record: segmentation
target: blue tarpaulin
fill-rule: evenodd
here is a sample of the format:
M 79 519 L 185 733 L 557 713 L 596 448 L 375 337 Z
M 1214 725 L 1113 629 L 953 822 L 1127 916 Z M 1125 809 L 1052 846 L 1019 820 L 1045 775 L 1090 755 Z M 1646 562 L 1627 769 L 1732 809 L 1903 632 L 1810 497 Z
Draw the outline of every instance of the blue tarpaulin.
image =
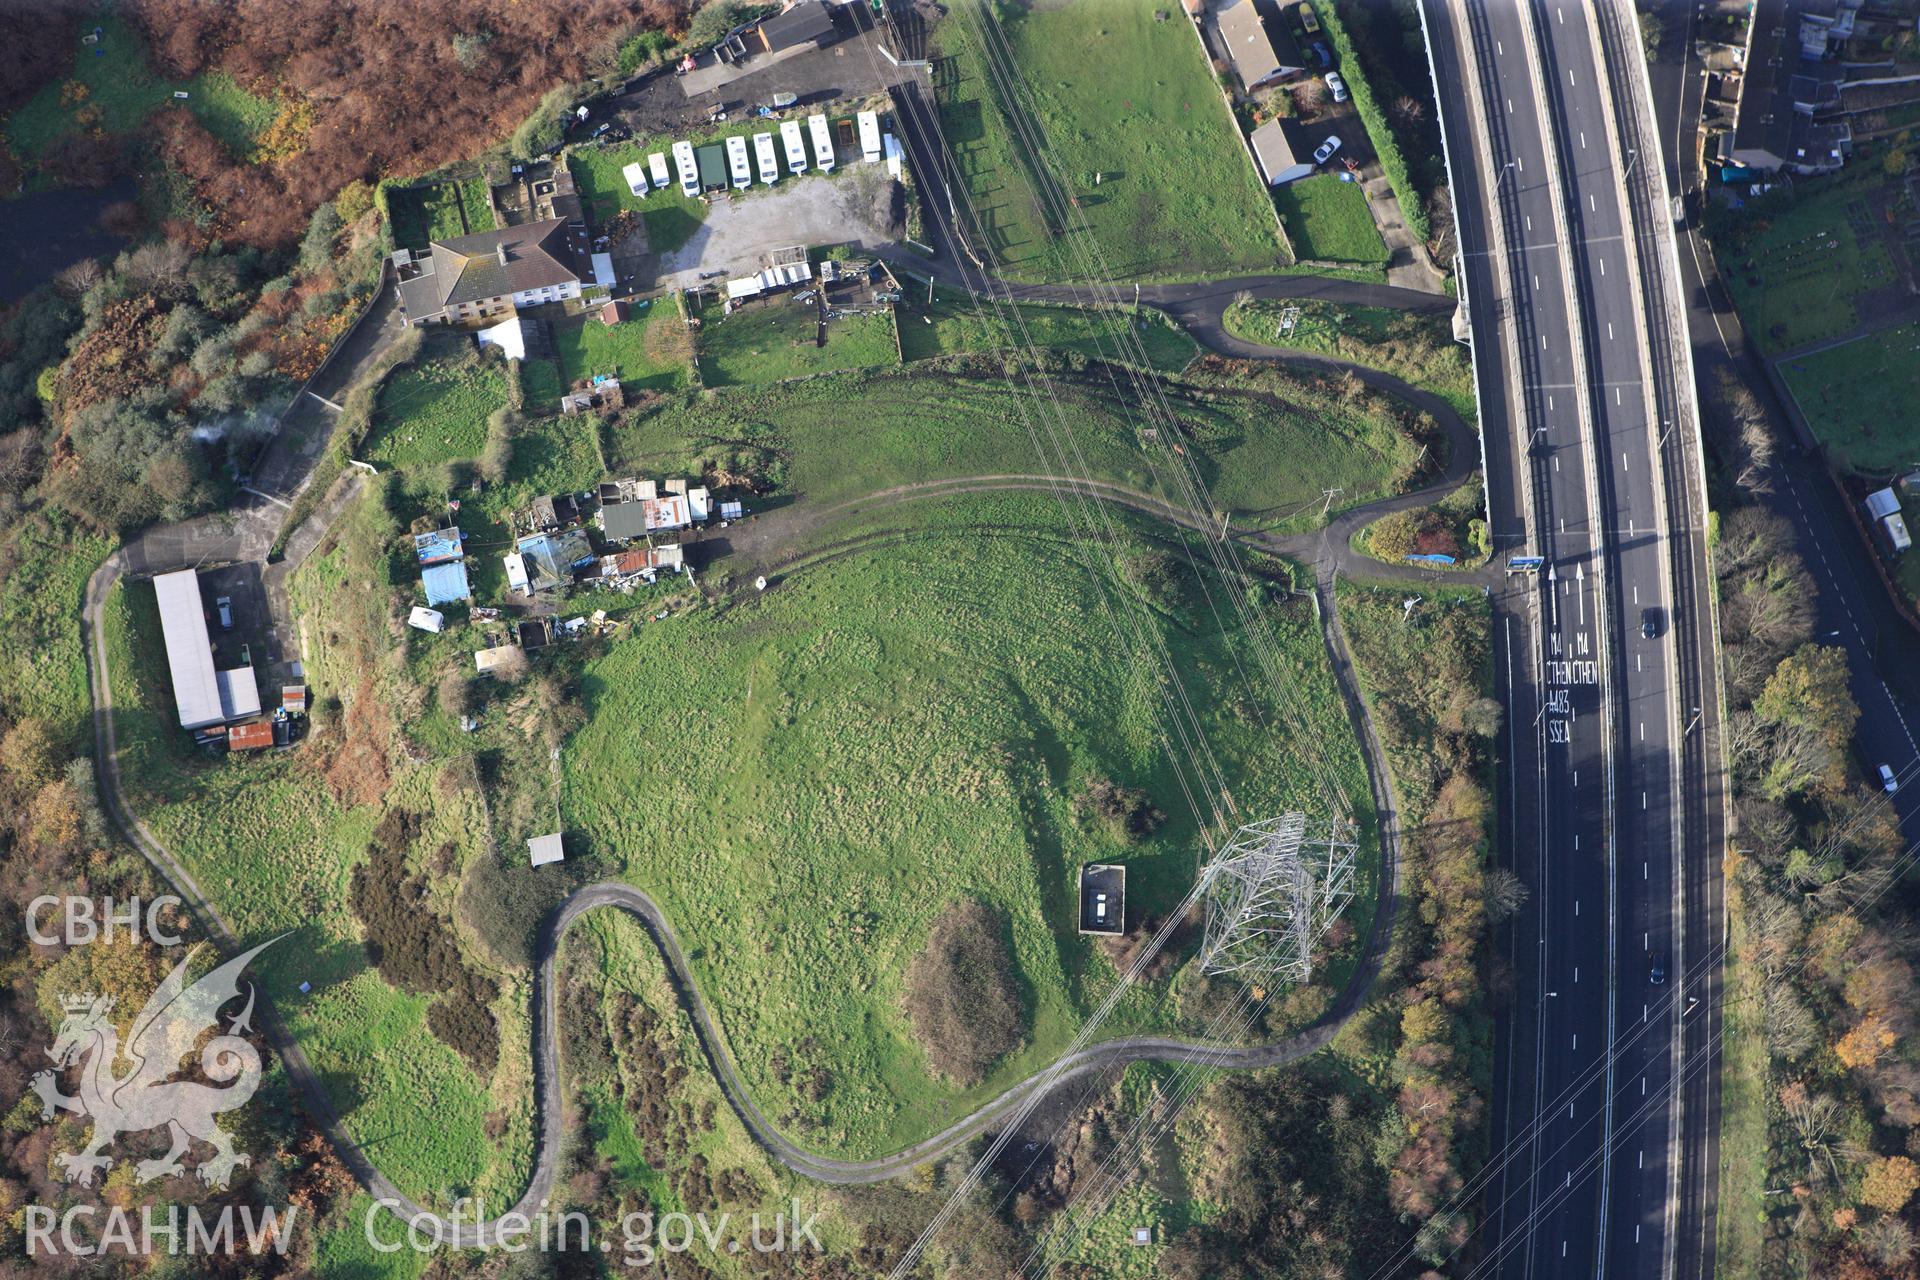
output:
M 453 562 L 429 567 L 422 572 L 422 580 L 428 604 L 433 605 L 466 601 L 471 597 L 467 573 L 463 562 Z
M 1455 557 L 1437 553 L 1430 554 L 1410 554 L 1405 557 L 1408 562 L 1447 565 L 1452 565 L 1456 563 Z

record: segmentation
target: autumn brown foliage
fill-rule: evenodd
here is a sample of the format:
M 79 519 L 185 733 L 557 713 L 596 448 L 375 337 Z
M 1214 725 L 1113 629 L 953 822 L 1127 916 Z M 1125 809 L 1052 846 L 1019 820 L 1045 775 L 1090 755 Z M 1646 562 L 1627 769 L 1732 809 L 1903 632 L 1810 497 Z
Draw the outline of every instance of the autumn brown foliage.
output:
M 234 240 L 283 248 L 297 240 L 313 210 L 351 180 L 424 174 L 475 154 L 511 133 L 550 87 L 611 67 L 618 39 L 644 21 L 672 22 L 680 7 L 646 0 L 611 0 L 585 8 L 547 0 L 417 0 L 401 6 L 382 0 L 342 0 L 318 9 L 277 0 L 248 0 L 216 5 L 190 0 L 137 0 L 130 12 L 149 40 L 155 67 L 172 78 L 222 70 L 256 91 L 274 93 L 312 108 L 304 124 L 304 147 L 263 164 L 248 164 L 231 155 L 183 110 L 163 111 L 154 121 L 163 154 L 192 179 Z

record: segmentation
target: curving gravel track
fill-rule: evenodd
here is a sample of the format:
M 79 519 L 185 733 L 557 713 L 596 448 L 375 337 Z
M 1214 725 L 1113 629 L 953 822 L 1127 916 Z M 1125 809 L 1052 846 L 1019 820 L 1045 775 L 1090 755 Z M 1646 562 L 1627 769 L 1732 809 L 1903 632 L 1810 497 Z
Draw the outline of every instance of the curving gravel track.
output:
M 625 883 L 600 883 L 577 890 L 543 923 L 537 948 L 538 981 L 531 1003 L 537 1100 L 535 1160 L 527 1189 L 511 1212 L 530 1216 L 552 1192 L 560 1153 L 562 1105 L 553 1014 L 556 952 L 566 930 L 584 913 L 602 909 L 625 910 L 642 924 L 658 948 L 704 1054 L 729 1104 L 767 1154 L 795 1173 L 826 1183 L 846 1185 L 882 1182 L 950 1152 L 1032 1099 L 1081 1076 L 1136 1061 L 1199 1061 L 1238 1070 L 1283 1065 L 1324 1047 L 1365 1000 L 1392 937 L 1400 893 L 1401 834 L 1382 752 L 1358 689 L 1338 619 L 1333 583 L 1340 571 L 1380 578 L 1478 582 L 1476 574 L 1445 574 L 1366 560 L 1347 545 L 1354 528 L 1390 511 L 1432 502 L 1468 478 L 1477 462 L 1477 435 L 1445 403 L 1386 374 L 1330 358 L 1243 343 L 1218 328 L 1218 313 L 1245 282 L 1231 286 L 1172 286 L 1193 296 L 1151 299 L 1189 326 L 1195 337 L 1225 354 L 1338 369 L 1420 406 L 1444 425 L 1450 441 L 1449 466 L 1435 486 L 1346 511 L 1321 533 L 1290 538 L 1240 534 L 1247 543 L 1314 563 L 1324 639 L 1353 730 L 1362 747 L 1379 824 L 1383 861 L 1380 898 L 1359 964 L 1333 1007 L 1310 1027 L 1283 1039 L 1259 1045 L 1225 1046 L 1166 1036 L 1130 1036 L 1104 1041 L 1060 1059 L 934 1135 L 892 1154 L 867 1160 L 836 1160 L 808 1151 L 787 1138 L 762 1112 L 746 1089 L 670 921 L 646 893 Z M 237 952 L 239 943 L 191 876 L 126 804 L 118 762 L 112 696 L 100 612 L 110 590 L 130 566 L 117 552 L 89 580 L 83 615 L 92 681 L 95 747 L 106 784 L 102 795 L 117 826 L 179 894 L 223 951 Z M 500 1220 L 452 1222 L 416 1203 L 389 1182 L 349 1132 L 317 1074 L 267 998 L 261 998 L 262 1026 L 301 1093 L 305 1106 L 365 1189 L 405 1222 L 461 1248 L 493 1245 Z M 1046 477 L 1002 474 L 901 486 L 862 498 L 861 506 L 999 488 L 1052 487 Z M 1182 523 L 1189 521 L 1150 495 L 1111 485 L 1092 484 L 1093 495 Z M 1287 277 L 1274 287 L 1305 292 L 1301 277 Z

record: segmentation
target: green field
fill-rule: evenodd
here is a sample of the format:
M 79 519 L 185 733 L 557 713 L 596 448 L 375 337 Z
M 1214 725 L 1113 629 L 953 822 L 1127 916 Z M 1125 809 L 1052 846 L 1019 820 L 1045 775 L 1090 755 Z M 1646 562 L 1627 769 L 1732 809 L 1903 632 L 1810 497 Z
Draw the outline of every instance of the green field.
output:
M 1223 317 L 1226 331 L 1249 342 L 1329 355 L 1393 374 L 1409 384 L 1439 395 L 1469 424 L 1477 418 L 1472 365 L 1467 347 L 1454 341 L 1448 316 L 1407 313 L 1383 307 L 1341 305 L 1313 299 L 1286 300 L 1242 298 L 1229 305 Z M 1292 329 L 1282 332 L 1282 320 L 1292 311 Z
M 1104 377 L 1056 378 L 1048 396 L 1012 390 L 995 381 L 877 371 L 697 398 L 618 425 L 608 451 L 616 470 L 644 473 L 700 472 L 714 466 L 761 475 L 780 492 L 828 508 L 893 486 L 955 477 L 1052 472 L 1057 465 L 1037 452 L 1028 424 L 1070 427 L 1081 462 L 1092 477 L 1146 492 L 1157 489 L 1153 469 L 1138 442 L 1131 403 L 1118 401 Z M 1317 383 L 1272 374 L 1251 386 L 1192 387 L 1168 383 L 1169 401 L 1181 414 L 1217 511 L 1232 513 L 1236 527 L 1250 523 L 1283 530 L 1318 527 L 1323 488 L 1344 487 L 1343 504 L 1397 493 L 1419 450 L 1392 418 L 1346 401 Z
M 1894 278 L 1893 264 L 1864 205 L 1864 191 L 1856 180 L 1816 179 L 1794 193 L 1777 193 L 1749 208 L 1734 235 L 1716 238 L 1716 259 L 1748 333 L 1769 356 L 1810 343 L 1842 337 L 1864 320 L 1856 304 L 1861 293 L 1888 285 Z
M 785 574 L 766 595 L 639 629 L 588 666 L 583 677 L 591 718 L 565 751 L 564 825 L 663 901 L 755 1094 L 770 1114 L 791 1116 L 807 1145 L 845 1153 L 886 1151 L 916 1138 L 1049 1060 L 1103 991 L 1112 971 L 1072 926 L 1074 869 L 1090 859 L 1126 861 L 1130 910 L 1164 908 L 1187 890 L 1196 866 L 1198 833 L 1161 747 L 1159 686 L 1102 631 L 1102 594 L 1125 601 L 1139 590 L 1084 553 L 1051 500 L 1016 498 L 921 503 L 895 529 L 873 527 L 865 548 Z M 963 896 L 985 900 L 1006 918 L 1030 1013 L 1030 1041 L 970 1090 L 937 1081 L 899 1011 L 903 971 L 941 908 Z M 1196 591 L 1134 602 L 1166 646 L 1242 808 L 1263 813 L 1313 797 L 1313 753 L 1261 725 L 1276 713 L 1236 675 L 1243 637 L 1220 632 Z M 1306 713 L 1355 801 L 1365 806 L 1364 778 L 1306 601 L 1266 612 Z M 1145 788 L 1170 815 L 1165 828 L 1128 845 L 1078 812 L 1073 800 L 1096 777 Z M 832 1075 L 821 1098 L 775 1075 L 775 1053 Z M 1130 994 L 1122 1025 L 1163 1025 L 1159 983 Z M 1146 550 L 1137 532 L 1115 550 L 1122 560 Z
M 211 758 L 196 754 L 175 721 L 153 588 L 143 582 L 117 586 L 104 616 L 124 786 L 137 813 L 201 886 L 244 943 L 290 934 L 262 955 L 255 968 L 314 1066 L 332 1085 L 334 1102 L 382 1170 L 409 1192 L 431 1198 L 448 1189 L 484 1190 L 490 1200 L 517 1193 L 531 1152 L 530 1107 L 520 1098 L 500 1109 L 509 1121 L 504 1141 L 491 1141 L 484 1132 L 485 1115 L 499 1106 L 484 1082 L 425 1026 L 426 999 L 394 989 L 369 965 L 349 903 L 349 883 L 378 815 L 377 807 L 341 807 L 315 776 L 309 751 Z M 476 808 L 438 794 L 431 765 L 395 776 L 389 796 L 395 803 L 439 809 L 430 833 L 466 846 L 479 839 Z M 500 1083 L 510 1086 L 526 1076 L 525 1022 L 502 1009 Z M 322 556 L 303 569 L 310 592 L 341 594 L 348 585 L 334 557 Z M 312 599 L 295 592 L 302 616 L 311 616 Z M 315 679 L 318 690 L 337 693 L 340 685 Z
M 554 324 L 553 333 L 559 361 L 559 374 L 565 386 L 597 374 L 617 374 L 625 390 L 676 390 L 688 385 L 692 344 L 684 321 L 670 298 L 663 297 L 633 312 L 632 319 L 609 327 L 595 316 Z
M 1358 183 L 1343 182 L 1337 174 L 1325 173 L 1290 182 L 1274 189 L 1274 200 L 1298 260 L 1362 266 L 1384 266 L 1390 256 L 1375 226 L 1365 193 Z
M 986 73 L 974 10 L 959 10 L 937 30 L 945 62 L 935 83 L 943 130 L 955 152 L 994 252 L 1009 277 L 1039 280 L 1071 278 L 1184 279 L 1271 271 L 1289 261 L 1261 184 L 1255 175 L 1192 28 L 1178 9 L 1136 0 L 1080 0 L 1076 3 L 1001 7 L 999 18 L 1061 185 L 1076 199 L 1094 244 L 1063 236 L 1036 196 L 1030 148 L 1019 141 Z M 1095 251 L 1091 270 L 1080 255 Z
M 1920 464 L 1920 418 L 1912 407 L 1920 402 L 1920 323 L 1909 323 L 1812 354 L 1779 361 L 1778 368 L 1817 438 L 1828 447 L 1836 463 L 1864 474 L 1885 476 Z
M 385 193 L 395 245 L 424 250 L 430 241 L 443 240 L 494 229 L 489 193 L 485 181 L 477 177 L 463 180 L 447 180 L 416 186 L 391 188 Z
M 7 548 L 7 590 L 0 594 L 0 626 L 11 640 L 0 657 L 0 702 L 11 720 L 40 717 L 77 749 L 91 737 L 90 693 L 80 616 L 87 580 L 114 547 L 108 538 L 32 519 L 20 523 L 12 545 Z
M 949 288 L 928 305 L 924 288 L 909 288 L 896 310 L 903 354 L 908 361 L 972 352 L 986 352 L 1033 345 L 1111 360 L 1123 358 L 1116 341 L 1131 326 L 1151 367 L 1172 374 L 1186 367 L 1198 350 L 1197 345 L 1161 313 L 1145 308 L 1136 316 L 1102 313 L 1076 308 L 1015 304 L 1023 333 L 999 317 L 1006 304 L 996 309 Z
M 208 73 L 183 82 L 166 81 L 148 63 L 145 42 L 125 20 L 105 15 L 98 22 L 82 23 L 83 32 L 100 25 L 103 34 L 97 44 L 78 46 L 71 77 L 48 84 L 6 119 L 6 140 L 17 155 L 29 162 L 42 160 L 49 149 L 77 131 L 96 128 L 109 134 L 135 134 L 152 111 L 177 103 L 188 108 L 209 131 L 240 158 L 250 157 L 255 139 L 271 124 L 278 110 L 277 102 L 250 94 L 224 73 Z M 189 94 L 183 102 L 172 97 L 177 90 Z
M 695 343 L 702 381 L 707 387 L 770 382 L 830 371 L 898 364 L 891 317 L 883 313 L 851 316 L 828 322 L 825 345 L 819 344 L 819 312 L 813 303 L 795 303 L 790 297 L 779 296 L 724 316 L 719 306 L 704 306 L 698 313 L 700 324 Z
M 372 428 L 362 449 L 366 459 L 398 468 L 479 456 L 485 442 L 488 415 L 505 403 L 506 388 L 504 363 L 465 356 L 420 362 L 396 372 L 381 390 Z

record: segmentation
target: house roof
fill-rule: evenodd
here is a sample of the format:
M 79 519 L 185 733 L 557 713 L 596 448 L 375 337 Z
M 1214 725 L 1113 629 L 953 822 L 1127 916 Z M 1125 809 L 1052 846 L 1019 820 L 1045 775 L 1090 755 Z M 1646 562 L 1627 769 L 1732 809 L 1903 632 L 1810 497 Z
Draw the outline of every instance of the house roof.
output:
M 471 594 L 466 568 L 463 562 L 455 561 L 427 567 L 422 573 L 422 582 L 429 605 L 458 602 L 469 599 Z
M 520 539 L 516 548 L 525 566 L 530 590 L 535 592 L 563 585 L 571 580 L 573 568 L 594 558 L 590 542 L 580 529 L 567 529 L 562 531 Z
M 824 45 L 835 33 L 833 18 L 826 5 L 819 0 L 800 0 L 783 12 L 760 23 L 760 36 L 771 53 L 807 44 Z
M 1215 22 L 1228 56 L 1243 84 L 1249 90 L 1291 69 L 1282 64 L 1266 26 L 1252 0 L 1239 1 L 1216 11 Z
M 431 269 L 401 284 L 402 303 L 410 315 L 422 316 L 465 303 L 578 281 L 579 272 L 565 219 L 557 218 L 487 231 L 431 243 Z
M 649 527 L 646 506 L 642 501 L 609 503 L 601 508 L 601 516 L 603 531 L 609 539 L 623 541 L 642 536 L 646 533 Z

